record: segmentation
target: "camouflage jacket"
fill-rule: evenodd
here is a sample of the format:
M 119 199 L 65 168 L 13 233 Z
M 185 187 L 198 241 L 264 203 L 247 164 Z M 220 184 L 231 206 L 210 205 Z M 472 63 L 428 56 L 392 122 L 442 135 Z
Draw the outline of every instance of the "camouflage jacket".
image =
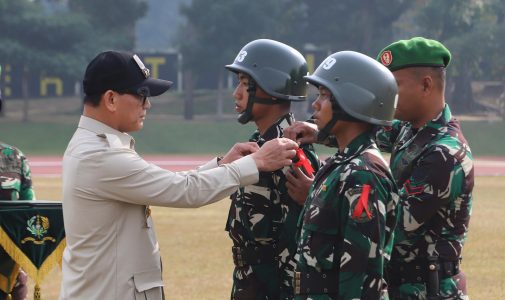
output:
M 302 284 L 299 294 L 295 283 L 296 299 L 379 299 L 384 295 L 385 287 L 383 276 L 384 265 L 390 254 L 393 237 L 392 233 L 396 224 L 398 201 L 397 189 L 386 161 L 382 157 L 369 131 L 355 138 L 344 150 L 327 159 L 326 163 L 317 174 L 299 220 L 299 235 L 297 251 L 295 258 L 297 262 L 296 272 L 300 272 L 300 278 L 318 278 L 311 283 Z M 313 287 L 319 280 L 318 274 L 326 273 L 319 278 L 333 277 L 332 281 L 319 290 Z M 329 293 L 323 293 L 326 288 Z
M 0 200 L 33 200 L 35 197 L 32 187 L 31 174 L 29 166 L 25 157 L 21 151 L 14 147 L 0 142 Z M 17 274 L 19 267 L 0 246 L 0 300 L 5 294 L 4 292 L 9 289 L 5 283 L 6 280 Z
M 231 204 L 226 226 L 235 247 L 250 248 L 275 245 L 278 257 L 277 261 L 269 265 L 250 265 L 235 268 L 234 277 L 234 290 L 232 294 L 232 299 L 243 299 L 239 296 L 241 287 L 237 283 L 240 279 L 255 278 L 262 282 L 257 288 L 251 288 L 242 292 L 249 299 L 280 299 L 280 294 L 285 295 L 286 291 L 292 293 L 292 282 L 294 271 L 294 263 L 293 258 L 296 247 L 296 225 L 302 207 L 293 201 L 288 195 L 286 185 L 285 170 L 280 170 L 273 172 L 260 172 L 260 178 L 257 184 L 240 188 L 231 197 Z M 274 124 L 261 136 L 257 130 L 249 140 L 257 143 L 261 147 L 266 141 L 283 136 L 283 129 L 294 122 L 293 114 L 287 114 Z M 303 145 L 302 148 L 317 172 L 319 162 L 312 145 Z M 256 289 L 262 289 L 263 296 L 255 297 Z
M 410 123 L 395 121 L 392 127 L 380 129 L 377 133 L 377 142 L 380 148 L 391 153 L 391 168 L 400 190 L 401 215 L 400 222 L 395 234 L 395 244 L 391 262 L 399 263 L 410 262 L 416 259 L 437 256 L 447 260 L 458 260 L 461 256 L 461 251 L 467 234 L 472 204 L 472 191 L 474 183 L 474 171 L 471 151 L 460 129 L 459 122 L 452 117 L 447 104 L 439 116 L 417 130 L 413 128 Z
M 0 200 L 33 200 L 35 196 L 32 186 L 31 173 L 27 160 L 21 151 L 14 147 L 0 142 Z

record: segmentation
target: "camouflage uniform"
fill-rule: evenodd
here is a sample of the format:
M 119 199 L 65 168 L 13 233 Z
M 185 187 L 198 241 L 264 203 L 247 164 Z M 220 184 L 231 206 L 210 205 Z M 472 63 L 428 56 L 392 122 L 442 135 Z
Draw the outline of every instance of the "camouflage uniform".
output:
M 399 225 L 395 232 L 395 243 L 389 273 L 390 296 L 394 299 L 423 299 L 427 297 L 426 279 L 428 275 L 420 270 L 425 270 L 428 258 L 438 260 L 441 269 L 438 273 L 441 299 L 466 299 L 464 275 L 459 272 L 459 262 L 463 245 L 467 235 L 472 203 L 472 191 L 474 183 L 474 172 L 471 152 L 460 129 L 459 122 L 451 117 L 450 108 L 446 105 L 440 115 L 418 130 L 412 128 L 410 123 L 395 121 L 391 127 L 378 130 L 377 139 L 380 148 L 391 153 L 391 168 L 397 184 L 400 188 L 400 201 L 402 209 Z
M 231 205 L 226 227 L 233 242 L 233 252 L 235 267 L 233 274 L 233 286 L 230 299 L 292 299 L 292 283 L 294 271 L 294 264 L 293 257 L 296 247 L 296 224 L 302 207 L 297 204 L 288 196 L 285 184 L 286 180 L 282 169 L 274 172 L 261 172 L 259 181 L 257 184 L 241 188 L 231 196 Z M 295 121 L 292 114 L 287 114 L 274 124 L 261 136 L 257 130 L 249 141 L 257 142 L 260 147 L 267 141 L 283 136 L 283 129 Z M 303 150 L 316 170 L 318 161 L 313 149 L 312 145 L 304 145 Z
M 1 161 L 0 168 L 0 200 L 31 200 L 35 198 L 32 187 L 31 172 L 25 156 L 16 148 L 0 142 L 0 157 Z
M 31 174 L 29 166 L 25 157 L 21 151 L 14 147 L 0 142 L 0 200 L 32 200 L 36 198 L 32 188 Z M 10 277 L 10 274 L 5 274 L 12 272 L 16 274 L 20 268 L 10 258 L 4 250 L 0 246 L 0 272 L 3 276 Z M 7 295 L 0 289 L 0 300 L 7 299 Z
M 397 189 L 387 164 L 382 157 L 374 141 L 370 132 L 365 132 L 354 139 L 343 152 L 338 152 L 327 160 L 323 168 L 318 172 L 299 220 L 299 235 L 297 252 L 295 257 L 297 264 L 295 278 L 295 299 L 380 299 L 386 296 L 386 286 L 383 277 L 384 265 L 390 254 L 392 243 L 392 232 L 396 223 L 398 203 Z

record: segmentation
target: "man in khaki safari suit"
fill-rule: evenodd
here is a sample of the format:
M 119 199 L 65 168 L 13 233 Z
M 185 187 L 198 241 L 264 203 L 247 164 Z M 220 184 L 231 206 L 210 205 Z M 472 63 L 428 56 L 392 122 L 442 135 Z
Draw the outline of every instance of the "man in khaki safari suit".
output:
M 84 110 L 77 129 L 66 150 L 63 162 L 63 211 L 67 242 L 63 258 L 63 274 L 60 299 L 84 300 L 99 299 L 157 299 L 164 299 L 160 252 L 153 225 L 149 205 L 177 207 L 199 207 L 225 198 L 240 187 L 253 184 L 258 181 L 260 171 L 272 171 L 290 164 L 295 154 L 296 143 L 286 139 L 275 139 L 265 144 L 261 149 L 254 143 L 237 144 L 221 159 L 215 159 L 194 171 L 174 173 L 148 163 L 135 152 L 133 138 L 127 133 L 142 129 L 147 110 L 151 105 L 148 97 L 160 95 L 170 88 L 171 82 L 150 77 L 150 73 L 138 56 L 125 52 L 107 51 L 94 58 L 87 67 L 83 82 L 84 94 Z

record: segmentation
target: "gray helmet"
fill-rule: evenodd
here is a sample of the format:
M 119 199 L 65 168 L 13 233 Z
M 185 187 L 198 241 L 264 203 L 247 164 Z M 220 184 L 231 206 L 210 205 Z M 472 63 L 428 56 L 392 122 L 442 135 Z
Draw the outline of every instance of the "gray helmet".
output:
M 303 77 L 308 73 L 307 64 L 305 58 L 295 49 L 287 45 L 277 41 L 266 39 L 258 39 L 246 44 L 240 51 L 232 64 L 224 66 L 229 70 L 236 73 L 240 72 L 248 75 L 269 95 L 276 98 L 292 101 L 306 101 L 307 84 Z
M 357 120 L 377 125 L 389 126 L 392 122 L 397 101 L 397 85 L 393 74 L 385 67 L 372 58 L 360 53 L 352 51 L 342 51 L 333 54 L 326 58 L 318 67 L 312 75 L 305 77 L 308 82 L 318 86 L 323 86 L 332 92 L 334 102 L 346 113 Z

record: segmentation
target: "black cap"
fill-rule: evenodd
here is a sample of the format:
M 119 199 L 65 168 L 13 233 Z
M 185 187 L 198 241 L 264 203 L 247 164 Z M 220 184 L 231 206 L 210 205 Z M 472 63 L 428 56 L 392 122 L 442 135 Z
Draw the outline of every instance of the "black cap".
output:
M 128 93 L 144 96 L 157 96 L 162 94 L 168 90 L 173 82 L 164 80 L 151 78 L 149 69 L 146 68 L 143 63 L 137 55 L 132 53 L 116 51 L 107 51 L 99 54 L 88 64 L 83 81 L 83 90 L 86 95 L 99 95 L 108 90 L 113 90 L 117 92 Z

